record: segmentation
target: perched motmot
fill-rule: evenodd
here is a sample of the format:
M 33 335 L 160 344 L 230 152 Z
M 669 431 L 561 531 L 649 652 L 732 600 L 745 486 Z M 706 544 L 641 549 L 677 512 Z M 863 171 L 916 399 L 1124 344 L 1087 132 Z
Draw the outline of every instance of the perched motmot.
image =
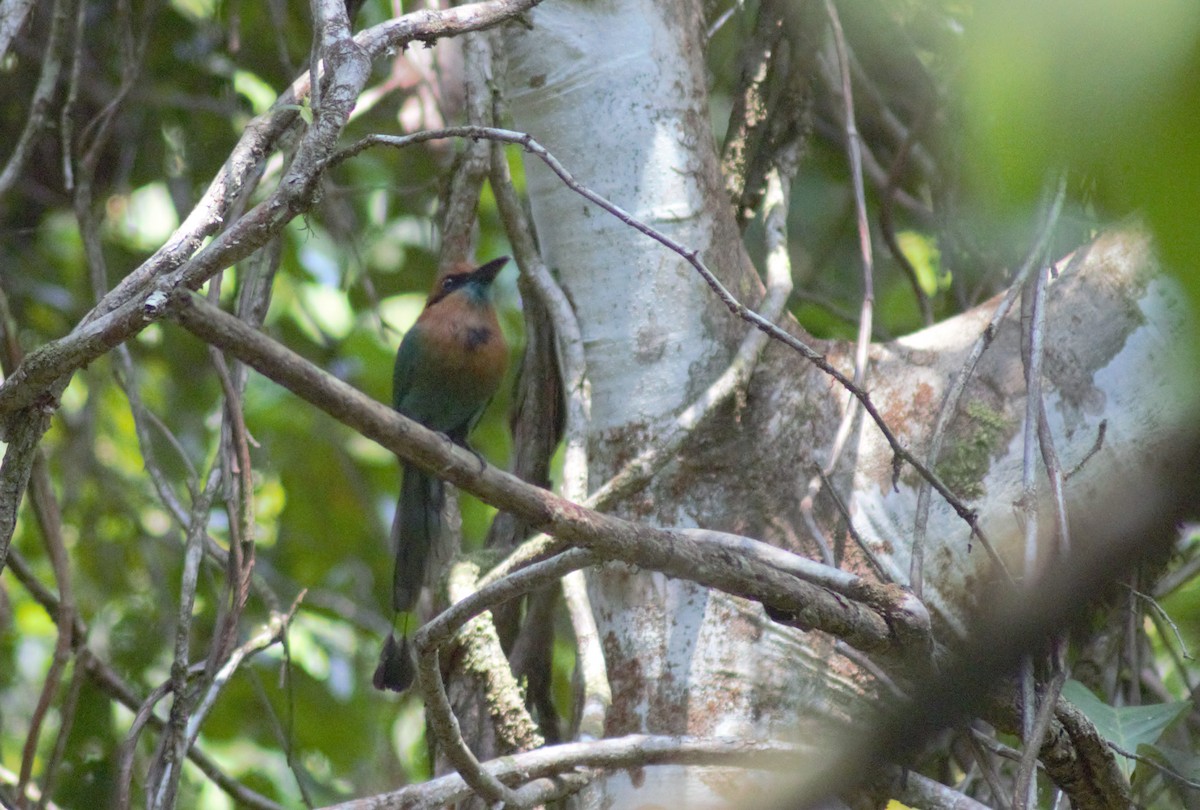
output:
M 448 437 L 465 448 L 468 435 L 499 386 L 506 370 L 508 351 L 491 298 L 491 285 L 509 257 L 500 257 L 474 269 L 467 265 L 455 266 L 439 275 L 418 319 L 402 340 L 396 356 L 393 380 L 393 407 L 400 413 Z M 425 581 L 431 548 L 439 537 L 444 491 L 443 481 L 405 462 L 400 495 L 391 537 L 396 554 L 392 596 L 395 612 L 412 611 Z M 376 688 L 402 691 L 410 685 L 413 677 L 407 637 L 402 647 L 391 633 L 386 641 L 373 681 Z

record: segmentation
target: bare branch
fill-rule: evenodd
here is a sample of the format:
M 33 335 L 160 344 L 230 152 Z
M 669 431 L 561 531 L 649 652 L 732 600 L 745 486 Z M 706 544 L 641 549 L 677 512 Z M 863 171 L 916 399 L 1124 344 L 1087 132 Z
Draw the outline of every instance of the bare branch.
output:
M 1065 199 L 1065 175 L 1060 181 L 1042 228 L 1007 294 L 997 307 L 987 325 L 973 346 L 963 367 L 955 377 L 942 402 L 930 441 L 925 463 L 931 468 L 936 467 L 948 426 L 957 412 L 959 402 L 980 359 L 994 338 L 999 324 L 1008 314 L 1026 278 L 1039 266 Z M 924 562 L 924 544 L 930 504 L 930 488 L 923 483 L 918 492 L 917 511 L 911 553 L 909 585 L 920 599 L 923 590 Z
M 833 594 L 752 559 L 740 559 L 718 545 L 697 542 L 682 532 L 658 530 L 587 510 L 487 465 L 481 472 L 477 457 L 359 392 L 241 322 L 197 298 L 180 298 L 174 314 L 179 323 L 202 339 L 224 349 L 349 426 L 386 447 L 403 460 L 421 467 L 503 510 L 510 511 L 571 544 L 595 550 L 608 559 L 619 559 L 758 601 L 789 616 L 793 625 L 829 631 L 865 651 L 884 650 L 905 651 L 894 630 L 875 608 Z
M 683 258 L 696 270 L 725 306 L 735 315 L 791 348 L 832 378 L 858 400 L 881 432 L 894 454 L 894 477 L 898 477 L 902 464 L 907 463 L 937 491 L 968 526 L 995 561 L 1000 560 L 979 524 L 977 515 L 962 502 L 933 471 L 902 444 L 885 421 L 867 392 L 830 363 L 825 357 L 802 340 L 740 302 L 704 263 L 697 250 L 686 247 L 660 231 L 640 221 L 621 208 L 579 183 L 562 164 L 530 135 L 509 130 L 474 127 L 453 127 L 401 136 L 369 135 L 330 158 L 331 165 L 341 162 L 374 145 L 386 145 L 399 148 L 427 141 L 453 137 L 486 138 L 519 145 L 545 163 L 569 188 L 629 226 L 642 233 Z M 3 413 L 3 388 L 0 386 L 0 413 Z
M 73 0 L 56 0 L 49 34 L 45 47 L 40 77 L 33 96 L 23 129 L 8 160 L 0 171 L 0 196 L 6 194 L 15 182 L 31 153 L 32 148 L 48 121 L 50 104 L 57 89 L 64 59 L 74 4 Z M 28 6 L 24 8 L 0 8 L 0 36 L 7 33 L 9 12 L 15 15 L 19 26 L 21 17 L 28 11 Z M 0 57 L 7 51 L 7 44 L 0 38 Z M 17 5 L 13 0 L 5 0 L 4 6 Z M 20 0 L 31 4 L 33 0 Z
M 6 56 L 13 40 L 23 27 L 29 13 L 35 4 L 35 0 L 3 0 L 0 4 L 0 58 Z
M 30 353 L 20 367 L 0 385 L 0 425 L 13 422 L 12 413 L 48 395 L 52 401 L 65 384 L 62 379 L 164 315 L 162 304 L 172 291 L 182 288 L 196 289 L 215 273 L 246 257 L 273 238 L 291 219 L 307 210 L 341 130 L 369 74 L 370 59 L 414 41 L 425 42 L 495 25 L 536 5 L 541 0 L 490 0 L 440 11 L 421 10 L 380 24 L 357 34 L 353 40 L 326 53 L 325 71 L 333 77 L 322 105 L 302 141 L 292 165 L 271 194 L 200 249 L 201 245 L 221 228 L 234 201 L 244 193 L 246 182 L 283 134 L 299 120 L 297 103 L 308 94 L 310 78 L 307 73 L 295 81 L 269 112 L 251 122 L 228 159 L 190 215 L 155 254 L 123 279 L 71 333 Z
M 517 783 L 552 777 L 579 769 L 616 769 L 661 764 L 726 765 L 762 770 L 787 771 L 810 751 L 811 747 L 778 742 L 765 742 L 731 738 L 662 737 L 647 735 L 631 735 L 623 737 L 546 747 L 489 762 L 484 767 L 494 779 Z M 416 806 L 435 807 L 466 799 L 472 791 L 460 774 L 452 774 L 390 793 L 351 801 L 331 806 L 325 810 L 379 810 Z

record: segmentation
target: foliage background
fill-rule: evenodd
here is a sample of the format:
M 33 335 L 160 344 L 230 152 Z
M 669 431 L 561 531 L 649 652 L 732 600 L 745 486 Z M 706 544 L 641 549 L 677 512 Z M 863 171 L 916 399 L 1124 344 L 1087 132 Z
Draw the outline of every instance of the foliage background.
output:
M 1071 206 L 1057 237 L 1062 252 L 1082 242 L 1101 224 L 1141 212 L 1185 289 L 1200 302 L 1196 189 L 1200 187 L 1200 22 L 1187 0 L 1037 3 L 889 0 L 881 4 L 841 3 L 848 37 L 882 104 L 860 87 L 860 128 L 883 164 L 901 148 L 883 120 L 884 108 L 919 126 L 933 169 L 908 171 L 898 182 L 928 209 L 896 211 L 898 233 L 940 319 L 1000 290 L 1026 246 L 1042 186 L 1055 167 L 1072 166 Z M 418 701 L 378 694 L 368 684 L 380 638 L 386 631 L 390 561 L 385 544 L 397 487 L 397 465 L 389 454 L 252 373 L 245 398 L 256 485 L 258 571 L 278 605 L 253 595 L 243 627 L 252 627 L 305 592 L 284 652 L 277 646 L 255 657 L 224 690 L 200 742 L 234 778 L 287 805 L 328 802 L 428 777 Z M 168 677 L 182 559 L 182 530 L 152 485 L 146 465 L 155 466 L 186 505 L 215 454 L 221 393 L 205 346 L 172 324 L 152 325 L 129 344 L 135 376 L 126 380 L 110 354 L 74 376 L 44 444 L 62 512 L 76 597 L 92 648 L 143 695 Z M 86 64 L 72 121 L 82 138 L 115 89 L 125 20 L 148 35 L 143 74 L 115 118 L 116 133 L 96 165 L 95 198 L 104 211 L 103 245 L 112 285 L 160 245 L 218 169 L 249 119 L 266 109 L 306 62 L 311 39 L 306 3 L 173 0 L 159 4 L 89 3 Z M 438 142 L 401 151 L 369 150 L 331 173 L 319 210 L 288 228 L 266 331 L 366 393 L 388 402 L 394 348 L 421 306 L 437 262 L 436 216 L 456 146 Z M 26 350 L 67 333 L 95 301 L 63 168 L 58 124 L 39 141 L 17 185 L 0 200 L 0 287 Z M 793 193 L 791 232 L 798 289 L 791 310 L 818 336 L 852 338 L 859 294 L 853 201 L 834 92 L 814 80 L 811 139 Z M 8 571 L 0 581 L 0 767 L 16 773 L 56 636 L 52 621 Z M 375 65 L 378 94 L 362 103 L 345 136 L 408 131 L 459 118 L 457 43 L 446 41 Z M 132 717 L 85 678 L 78 678 L 78 701 L 53 799 L 63 807 L 93 806 L 113 789 L 116 754 Z M 1169 651 L 1200 646 L 1200 587 L 1189 575 L 1163 605 L 1179 626 L 1179 640 L 1146 618 L 1164 676 L 1164 700 L 1193 694 L 1199 672 Z M 48 6 L 36 13 L 0 70 L 0 142 L 13 145 L 25 120 L 49 23 Z M 715 7 L 710 19 L 732 12 L 710 41 L 713 124 L 720 141 L 755 3 L 742 8 Z M 910 282 L 892 255 L 877 247 L 876 336 L 900 336 L 923 324 Z M 501 466 L 509 453 L 507 385 L 474 435 L 476 449 Z M 38 525 L 26 508 L 12 545 L 42 582 L 54 582 Z M 516 368 L 523 329 L 513 271 L 504 273 L 498 289 Z M 483 258 L 507 252 L 493 201 L 484 191 L 477 252 Z M 220 808 L 230 800 L 192 769 L 186 775 L 180 805 Z M 213 570 L 197 604 L 197 644 L 211 634 L 221 573 Z M 143 444 L 121 384 L 134 388 L 158 421 Z M 492 510 L 466 498 L 464 535 L 477 544 L 486 532 Z M 561 711 L 569 714 L 570 651 L 565 629 L 555 674 Z M 390 1 L 366 0 L 355 27 L 378 23 L 394 12 Z M 53 709 L 37 750 L 44 763 L 63 718 Z M 213 293 L 231 301 L 240 279 L 230 268 Z M 224 543 L 229 517 L 214 507 L 209 532 Z M 1182 543 L 1178 565 L 1195 563 L 1198 543 Z M 1128 672 L 1103 699 L 1125 701 Z M 1200 723 L 1194 713 L 1182 724 L 1184 749 Z M 879 211 L 882 188 L 869 186 L 870 208 Z

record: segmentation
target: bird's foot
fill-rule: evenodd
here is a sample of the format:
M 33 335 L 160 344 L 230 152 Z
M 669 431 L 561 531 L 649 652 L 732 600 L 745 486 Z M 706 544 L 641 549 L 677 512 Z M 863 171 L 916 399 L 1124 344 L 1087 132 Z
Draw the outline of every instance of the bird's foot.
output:
M 479 469 L 477 474 L 482 474 L 486 469 L 488 465 L 486 460 L 479 452 L 469 445 L 464 447 L 473 454 L 480 465 Z
M 480 452 L 470 445 L 468 441 L 463 437 L 439 431 L 437 434 L 447 441 L 460 447 L 470 452 L 480 464 L 477 474 L 481 474 L 487 469 L 487 462 Z

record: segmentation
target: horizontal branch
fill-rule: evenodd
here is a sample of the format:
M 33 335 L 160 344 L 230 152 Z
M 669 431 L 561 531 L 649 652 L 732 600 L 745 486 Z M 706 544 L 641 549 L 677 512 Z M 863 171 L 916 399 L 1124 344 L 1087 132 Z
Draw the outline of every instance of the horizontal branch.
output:
M 348 426 L 392 451 L 398 457 L 454 484 L 499 509 L 513 513 L 534 527 L 577 547 L 592 549 L 605 559 L 619 560 L 760 602 L 794 626 L 828 632 L 865 652 L 906 653 L 911 635 L 893 629 L 892 622 L 903 623 L 910 612 L 897 606 L 895 612 L 799 579 L 796 575 L 722 542 L 704 542 L 679 531 L 656 529 L 589 510 L 486 464 L 482 469 L 476 455 L 354 389 L 250 326 L 191 294 L 179 294 L 172 303 L 175 319 L 193 334 L 224 350 Z M 887 602 L 887 592 L 877 592 Z
M 646 735 L 630 735 L 623 737 L 551 746 L 494 760 L 483 765 L 491 775 L 502 782 L 518 784 L 571 772 L 577 769 L 617 769 L 660 764 L 737 766 L 763 770 L 788 771 L 794 768 L 797 760 L 810 752 L 810 747 L 788 743 L 750 741 L 734 738 L 665 737 Z M 325 810 L 365 810 L 369 808 L 436 807 L 462 800 L 470 796 L 470 789 L 459 774 L 451 774 L 393 792 L 338 804 Z

